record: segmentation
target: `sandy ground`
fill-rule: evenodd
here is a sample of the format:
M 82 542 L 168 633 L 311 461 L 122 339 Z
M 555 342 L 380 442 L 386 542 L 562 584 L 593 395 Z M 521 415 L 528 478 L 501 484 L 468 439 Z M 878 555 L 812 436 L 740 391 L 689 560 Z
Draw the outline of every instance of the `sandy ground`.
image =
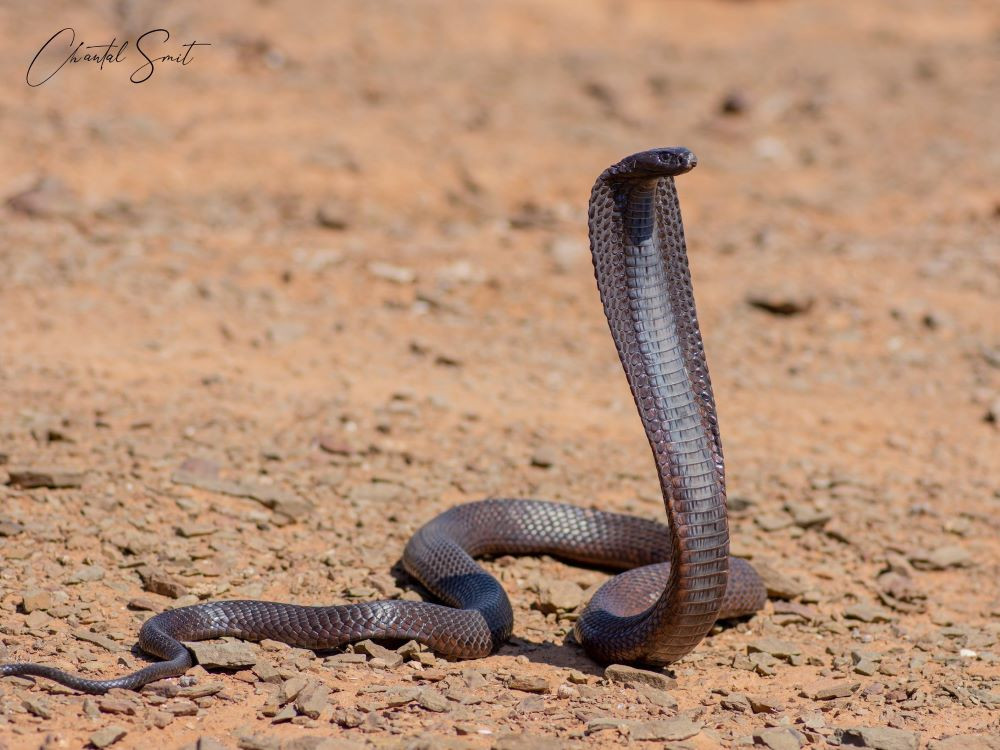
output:
M 585 208 L 592 180 L 610 162 L 646 146 L 684 144 L 699 154 L 700 167 L 679 180 L 696 290 L 728 460 L 734 551 L 767 568 L 777 598 L 760 615 L 720 630 L 651 686 L 615 683 L 568 638 L 577 598 L 607 575 L 540 558 L 488 561 L 513 597 L 515 640 L 492 658 L 459 664 L 410 651 L 404 662 L 248 645 L 232 670 L 196 669 L 170 691 L 91 698 L 19 679 L 0 680 L 0 747 L 238 748 L 469 747 L 826 747 L 1000 747 L 1000 241 L 1000 71 L 1000 16 L 990 0 L 848 3 L 828 1 L 285 3 L 235 3 L 6 3 L 0 6 L 0 198 L 0 660 L 29 659 L 108 676 L 143 664 L 134 635 L 150 611 L 207 598 L 253 596 L 315 604 L 422 594 L 396 563 L 416 527 L 453 504 L 492 495 L 545 497 L 662 518 L 650 457 L 597 300 L 586 245 Z M 196 40 L 188 66 L 164 62 L 140 85 L 128 80 L 142 62 L 133 46 L 120 64 L 71 63 L 40 87 L 25 84 L 26 67 L 45 39 L 68 25 L 89 45 L 165 27 L 172 35 L 154 54 L 178 53 Z M 46 468 L 45 488 L 18 487 L 23 468 Z

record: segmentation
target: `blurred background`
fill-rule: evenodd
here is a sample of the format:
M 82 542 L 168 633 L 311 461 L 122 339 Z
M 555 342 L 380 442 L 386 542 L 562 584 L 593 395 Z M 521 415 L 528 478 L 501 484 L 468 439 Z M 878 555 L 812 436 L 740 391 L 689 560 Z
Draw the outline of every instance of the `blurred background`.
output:
M 903 559 L 918 595 L 883 620 L 820 631 L 844 654 L 861 634 L 906 664 L 911 634 L 957 622 L 985 627 L 999 616 L 1000 404 L 1000 14 L 992 0 L 737 0 L 577 1 L 144 3 L 123 1 L 0 3 L 0 199 L 0 471 L 43 463 L 85 472 L 79 488 L 41 494 L 0 486 L 0 518 L 22 529 L 5 544 L 24 553 L 0 580 L 2 619 L 15 622 L 24 581 L 54 586 L 66 572 L 44 561 L 104 560 L 108 578 L 73 588 L 107 600 L 100 614 L 127 641 L 135 622 L 121 604 L 142 585 L 126 564 L 139 548 L 199 596 L 264 593 L 325 602 L 388 571 L 412 530 L 446 506 L 490 494 L 531 494 L 660 517 L 660 500 L 642 434 L 596 296 L 586 239 L 586 207 L 592 181 L 610 162 L 652 146 L 685 145 L 699 155 L 699 168 L 678 180 L 703 331 L 719 405 L 734 511 L 734 550 L 780 567 L 833 623 L 858 602 L 887 606 L 878 577 L 889 560 Z M 282 487 L 304 502 L 282 513 L 172 483 L 172 471 L 193 458 L 209 473 Z M 121 63 L 68 63 L 42 85 L 28 86 L 27 67 L 47 39 L 66 26 L 87 46 L 131 41 Z M 930 679 L 928 708 L 897 720 L 917 732 L 988 726 L 987 710 L 938 692 L 941 675 L 921 668 L 882 682 Z M 531 585 L 513 593 L 523 639 L 560 641 L 568 627 L 531 609 Z M 187 65 L 163 60 L 141 85 L 129 78 L 144 63 L 134 39 L 156 27 L 170 30 L 142 43 L 150 56 L 189 54 Z M 847 709 L 852 718 L 881 722 L 908 711 L 875 696 Z M 214 559 L 224 571 L 249 565 L 247 539 L 261 539 L 257 570 L 210 577 L 190 560 Z M 782 677 L 779 693 L 838 666 L 827 655 Z M 178 517 L 223 528 L 209 550 L 203 537 L 171 536 Z M 980 688 L 996 683 L 996 666 L 945 666 Z M 707 659 L 684 668 L 699 679 L 731 679 L 731 664 Z M 66 38 L 39 57 L 39 70 L 57 67 Z M 339 552 L 329 578 L 314 560 L 330 548 Z M 714 647 L 739 649 L 745 637 L 727 632 Z M 765 634 L 776 626 L 763 615 L 749 626 Z

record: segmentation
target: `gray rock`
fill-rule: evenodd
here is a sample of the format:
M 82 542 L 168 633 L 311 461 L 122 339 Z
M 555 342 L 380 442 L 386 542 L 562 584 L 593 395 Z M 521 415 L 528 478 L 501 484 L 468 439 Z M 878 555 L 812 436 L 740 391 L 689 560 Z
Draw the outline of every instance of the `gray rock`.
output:
M 771 750 L 799 750 L 802 744 L 797 732 L 787 728 L 769 728 L 756 731 L 753 736 L 755 743 Z
M 276 698 L 279 705 L 285 705 L 296 699 L 300 692 L 306 687 L 307 683 L 306 677 L 296 676 L 284 681 L 279 688 Z
M 193 699 L 203 698 L 215 695 L 223 691 L 225 685 L 220 682 L 205 682 L 186 686 L 179 689 L 177 693 L 178 697 Z
M 51 607 L 53 602 L 51 592 L 38 589 L 33 589 L 24 593 L 22 597 L 21 609 L 28 614 L 36 610 L 47 610 Z
M 794 502 L 787 502 L 784 507 L 791 515 L 796 526 L 804 528 L 810 528 L 824 525 L 831 520 L 832 515 L 829 511 L 820 509 L 806 503 Z
M 317 719 L 323 711 L 329 704 L 330 689 L 327 685 L 317 682 L 310 682 L 299 692 L 295 699 L 295 706 L 298 712 L 313 719 Z
M 127 733 L 126 729 L 120 726 L 114 725 L 113 726 L 105 727 L 94 732 L 89 736 L 89 741 L 94 747 L 99 749 L 107 747 L 115 743 L 124 737 Z
M 629 734 L 632 739 L 672 742 L 689 739 L 699 734 L 703 727 L 702 723 L 686 717 L 677 717 L 677 718 L 661 721 L 636 721 L 629 724 Z
M 605 678 L 611 682 L 622 684 L 631 687 L 642 684 L 663 690 L 668 690 L 676 686 L 676 680 L 663 673 L 640 669 L 626 665 L 614 664 L 607 667 L 604 674 Z
M 657 706 L 671 710 L 676 710 L 678 706 L 677 700 L 668 692 L 664 690 L 640 683 L 633 685 L 634 689 L 651 703 Z
M 889 612 L 879 607 L 865 603 L 860 603 L 851 606 L 845 609 L 843 614 L 846 619 L 855 620 L 868 623 L 885 623 L 894 621 L 896 618 Z
M 48 720 L 53 716 L 51 708 L 48 702 L 36 696 L 29 696 L 23 699 L 22 704 L 27 711 L 37 717 Z
M 873 750 L 919 750 L 919 735 L 913 732 L 897 729 L 882 727 L 861 727 L 843 729 L 836 731 L 843 747 L 854 747 L 869 748 Z
M 727 710 L 739 712 L 745 712 L 750 710 L 750 705 L 746 695 L 741 693 L 733 692 L 723 698 L 720 702 L 721 707 Z
M 496 739 L 491 746 L 491 750 L 558 750 L 561 746 L 557 739 L 550 736 L 545 736 L 521 734 L 506 734 Z M 468 747 L 466 744 L 455 745 L 456 750 Z
M 538 609 L 546 614 L 573 611 L 583 603 L 585 591 L 574 581 L 558 580 L 553 580 L 545 583 L 539 588 L 539 594 Z
M 971 554 L 964 548 L 958 545 L 943 545 L 927 552 L 919 552 L 911 554 L 909 558 L 914 567 L 924 570 L 942 570 L 954 567 L 966 567 L 972 564 Z
M 245 734 L 237 737 L 237 747 L 241 750 L 280 750 L 280 742 L 278 738 L 266 735 L 256 734 Z
M 752 565 L 760 576 L 767 590 L 769 598 L 786 599 L 795 599 L 806 593 L 806 587 L 783 574 L 769 564 L 755 559 Z
M 536 675 L 513 675 L 508 684 L 509 689 L 532 693 L 547 693 L 551 691 L 551 687 L 548 681 L 544 677 Z
M 801 655 L 801 650 L 796 644 L 769 637 L 765 637 L 750 642 L 747 646 L 747 654 L 760 653 L 765 653 L 775 657 L 789 662 L 793 657 Z
M 203 641 L 184 643 L 193 653 L 198 664 L 206 668 L 238 669 L 253 666 L 258 662 L 259 656 L 256 649 L 252 644 L 234 639 L 225 639 L 221 641 Z
M 829 700 L 846 697 L 850 696 L 860 688 L 860 683 L 856 682 L 840 681 L 807 688 L 803 692 L 806 697 L 816 700 Z
M 804 313 L 811 309 L 815 300 L 811 293 L 804 289 L 785 285 L 780 286 L 754 289 L 747 294 L 746 301 L 752 306 L 775 315 L 790 316 Z
M 87 471 L 62 468 L 48 468 L 35 467 L 31 468 L 9 469 L 7 483 L 14 487 L 22 489 L 48 488 L 52 489 L 71 488 L 81 487 Z
M 439 692 L 431 688 L 423 688 L 420 692 L 417 698 L 417 702 L 420 707 L 426 710 L 434 712 L 445 712 L 449 710 L 449 701 Z
M 955 735 L 938 740 L 929 741 L 927 750 L 1000 750 L 1000 733 L 990 735 Z
M 265 661 L 258 661 L 251 668 L 253 673 L 259 681 L 266 683 L 277 684 L 283 680 L 278 669 L 271 662 Z
M 531 465 L 538 468 L 551 468 L 557 461 L 557 456 L 554 450 L 548 446 L 542 446 L 535 450 L 532 455 L 530 461 Z
M 162 570 L 144 566 L 138 569 L 138 573 L 146 591 L 175 599 L 187 595 L 188 591 L 187 587 Z
M 397 707 L 405 705 L 417 699 L 421 691 L 419 687 L 393 687 L 386 691 L 383 697 L 387 706 L 392 707 Z
M 341 201 L 337 200 L 328 200 L 318 206 L 316 213 L 316 222 L 322 227 L 335 230 L 344 230 L 349 226 L 351 216 L 353 212 L 348 205 Z
M 785 710 L 784 706 L 778 699 L 768 696 L 755 696 L 751 695 L 747 697 L 751 710 L 756 714 L 764 713 L 765 714 L 779 714 Z
M 273 486 L 250 481 L 233 481 L 182 468 L 171 474 L 171 482 L 221 494 L 252 499 L 291 520 L 296 520 L 308 514 L 312 508 L 311 503 L 289 492 Z
M 411 284 L 415 282 L 417 277 L 416 272 L 409 268 L 383 262 L 373 261 L 367 265 L 367 270 L 376 278 L 398 284 L 405 285 Z
M 379 659 L 383 661 L 387 667 L 391 668 L 396 667 L 403 663 L 404 657 L 395 651 L 386 648 L 369 640 L 365 640 L 354 644 L 355 653 L 362 653 L 373 659 Z
M 324 737 L 312 735 L 307 735 L 290 739 L 281 743 L 281 750 L 365 750 L 366 744 L 339 737 Z
M 65 581 L 66 584 L 74 584 L 99 581 L 103 579 L 105 575 L 105 571 L 101 566 L 95 565 L 83 565 L 73 571 Z

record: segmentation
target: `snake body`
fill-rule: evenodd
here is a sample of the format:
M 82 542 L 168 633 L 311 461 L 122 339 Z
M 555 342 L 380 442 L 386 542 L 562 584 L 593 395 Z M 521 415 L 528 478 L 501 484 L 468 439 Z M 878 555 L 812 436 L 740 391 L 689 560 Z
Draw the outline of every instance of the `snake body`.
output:
M 599 589 L 576 621 L 576 637 L 592 657 L 602 662 L 633 661 L 662 666 L 690 653 L 718 619 L 753 613 L 764 605 L 767 590 L 747 562 L 729 557 L 723 457 L 713 396 L 695 309 L 679 205 L 673 178 L 694 168 L 697 159 L 685 148 L 663 148 L 637 153 L 604 170 L 593 187 L 589 208 L 589 232 L 596 279 L 608 322 L 653 454 L 667 514 L 667 523 L 558 503 L 521 499 L 492 499 L 456 506 L 428 522 L 409 541 L 403 555 L 404 567 L 444 604 L 396 600 L 314 607 L 261 601 L 216 601 L 165 611 L 150 618 L 139 631 L 139 648 L 162 659 L 132 674 L 105 680 L 86 679 L 49 666 L 20 662 L 0 665 L 0 675 L 41 676 L 82 692 L 98 694 L 114 688 L 138 689 L 150 681 L 179 675 L 192 666 L 192 657 L 182 642 L 229 636 L 250 640 L 271 639 L 310 649 L 333 649 L 365 638 L 414 639 L 451 658 L 474 658 L 489 655 L 511 636 L 513 610 L 503 587 L 473 559 L 479 555 L 548 553 L 577 562 L 624 570 Z

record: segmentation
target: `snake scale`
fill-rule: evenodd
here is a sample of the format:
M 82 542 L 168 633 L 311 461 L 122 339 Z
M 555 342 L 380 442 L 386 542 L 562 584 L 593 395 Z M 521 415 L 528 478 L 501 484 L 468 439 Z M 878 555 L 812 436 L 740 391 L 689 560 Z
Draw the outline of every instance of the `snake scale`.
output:
M 665 504 L 667 523 L 551 502 L 523 499 L 490 499 L 453 507 L 421 527 L 407 544 L 402 558 L 406 569 L 444 604 L 395 600 L 317 607 L 260 601 L 215 601 L 164 611 L 147 620 L 139 632 L 139 648 L 161 660 L 131 674 L 107 680 L 87 679 L 52 667 L 24 662 L 0 664 L 0 675 L 41 676 L 82 692 L 98 694 L 114 688 L 138 689 L 150 681 L 180 675 L 192 666 L 192 656 L 182 642 L 227 636 L 251 640 L 271 639 L 310 649 L 331 649 L 366 638 L 415 639 L 448 658 L 486 657 L 509 638 L 513 623 L 512 606 L 500 583 L 474 561 L 478 555 L 548 553 L 577 562 L 623 570 L 599 589 L 576 621 L 576 637 L 592 657 L 603 663 L 625 661 L 664 665 L 690 653 L 719 619 L 754 613 L 764 605 L 767 590 L 748 562 L 730 557 L 723 457 L 714 400 L 696 313 L 674 178 L 694 168 L 696 157 L 685 148 L 661 148 L 634 154 L 607 168 L 596 180 L 589 203 L 590 242 L 597 284 L 614 341 L 650 445 Z

